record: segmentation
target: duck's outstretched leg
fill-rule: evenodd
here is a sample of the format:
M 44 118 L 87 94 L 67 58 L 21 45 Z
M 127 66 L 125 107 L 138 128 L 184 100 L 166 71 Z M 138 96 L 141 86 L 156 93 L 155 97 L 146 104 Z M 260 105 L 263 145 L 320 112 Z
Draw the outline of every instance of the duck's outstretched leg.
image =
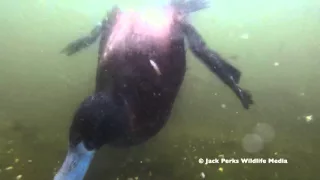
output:
M 64 48 L 60 52 L 69 56 L 73 55 L 78 52 L 85 48 L 89 47 L 91 45 L 96 42 L 98 38 L 101 34 L 111 30 L 116 14 L 118 11 L 119 10 L 117 6 L 114 6 L 112 9 L 101 22 L 97 25 L 91 30 L 90 34 L 80 38 L 70 43 Z
M 96 41 L 100 35 L 101 31 L 102 24 L 99 23 L 98 25 L 94 27 L 89 35 L 82 37 L 70 43 L 64 48 L 62 49 L 61 53 L 65 54 L 68 56 L 74 55 L 76 53 L 82 50 L 83 49 L 88 47 Z
M 240 81 L 241 73 L 239 70 L 227 62 L 217 53 L 207 47 L 205 42 L 200 35 L 192 25 L 186 22 L 181 22 L 182 30 L 188 40 L 189 46 L 195 56 L 198 58 L 214 73 L 227 85 L 230 87 L 240 100 L 242 104 L 245 109 L 249 109 L 249 107 L 253 102 L 251 94 L 237 85 Z

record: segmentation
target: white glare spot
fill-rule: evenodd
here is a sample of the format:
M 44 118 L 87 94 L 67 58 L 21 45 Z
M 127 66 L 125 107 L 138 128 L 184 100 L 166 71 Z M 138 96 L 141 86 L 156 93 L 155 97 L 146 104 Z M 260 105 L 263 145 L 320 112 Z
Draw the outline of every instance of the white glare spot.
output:
M 20 162 L 19 161 L 19 159 L 17 158 L 13 161 L 16 163 Z
M 304 117 L 306 122 L 309 123 L 313 122 L 314 118 L 313 120 L 313 115 L 308 115 Z
M 242 140 L 242 146 L 245 151 L 250 153 L 254 153 L 258 152 L 262 150 L 264 146 L 262 138 L 259 135 L 255 134 L 247 134 Z
M 161 72 L 158 66 L 153 60 L 149 60 L 150 62 L 150 63 L 158 75 L 161 75 Z
M 11 166 L 8 167 L 4 169 L 6 170 L 9 171 L 7 170 L 12 170 L 14 168 Z
M 201 175 L 201 179 L 202 177 L 204 180 L 205 176 L 204 172 L 201 172 L 200 177 Z
M 273 127 L 265 123 L 258 123 L 254 129 L 254 133 L 258 134 L 263 140 L 265 142 L 270 142 L 274 139 L 275 135 L 275 131 Z
M 305 93 L 301 92 L 303 93 L 298 94 L 301 96 L 305 96 Z
M 20 180 L 22 177 L 22 175 L 18 175 L 16 178 L 16 180 Z
M 221 104 L 221 106 L 224 110 L 226 107 L 226 105 L 225 104 Z
M 279 66 L 279 62 L 275 62 L 274 65 L 275 66 Z
M 249 34 L 247 33 L 245 33 L 241 35 L 240 38 L 243 39 L 248 39 L 249 38 Z

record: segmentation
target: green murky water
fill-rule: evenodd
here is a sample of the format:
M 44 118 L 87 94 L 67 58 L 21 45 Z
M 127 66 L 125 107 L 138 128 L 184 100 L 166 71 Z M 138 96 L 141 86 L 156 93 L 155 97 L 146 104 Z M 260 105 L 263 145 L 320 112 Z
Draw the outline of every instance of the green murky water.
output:
M 249 111 L 245 111 L 231 91 L 226 87 L 188 52 L 188 72 L 170 121 L 160 134 L 144 145 L 128 149 L 113 149 L 106 147 L 99 152 L 93 162 L 86 177 L 89 180 L 123 179 L 158 180 L 192 180 L 196 179 L 223 180 L 318 180 L 318 167 L 320 158 L 320 115 L 319 111 L 320 99 L 319 71 L 320 59 L 320 1 L 313 0 L 301 1 L 262 1 L 248 0 L 244 1 L 216 0 L 209 9 L 193 15 L 193 23 L 204 37 L 209 45 L 243 71 L 241 86 L 251 90 L 256 104 Z M 93 91 L 97 52 L 97 44 L 73 57 L 65 57 L 58 52 L 69 42 L 87 33 L 116 1 L 48 1 L 16 1 L 2 0 L 0 4 L 0 174 L 0 180 L 22 179 L 27 180 L 50 180 L 64 158 L 67 149 L 67 132 L 72 115 L 78 104 Z M 288 160 L 287 164 L 251 164 L 237 163 L 199 164 L 199 158 L 224 158 L 228 159 L 255 158 L 282 158 Z M 140 6 L 144 1 L 119 2 L 121 7 Z

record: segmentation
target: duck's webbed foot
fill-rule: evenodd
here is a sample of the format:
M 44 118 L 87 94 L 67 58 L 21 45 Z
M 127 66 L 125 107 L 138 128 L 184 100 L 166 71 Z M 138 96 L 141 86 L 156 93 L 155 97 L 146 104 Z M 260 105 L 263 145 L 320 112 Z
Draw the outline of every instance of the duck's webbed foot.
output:
M 203 9 L 209 8 L 209 4 L 208 0 L 172 0 L 171 2 L 171 6 L 172 6 L 181 13 L 185 14 L 189 14 L 195 12 L 196 12 Z
M 181 24 L 183 32 L 187 38 L 190 48 L 195 56 L 201 60 L 209 69 L 219 77 L 224 83 L 230 87 L 240 100 L 242 104 L 245 109 L 249 109 L 249 106 L 253 104 L 251 93 L 249 91 L 245 90 L 238 86 L 239 80 L 240 82 L 241 73 L 238 69 L 230 64 L 226 61 L 217 53 L 207 47 L 206 44 L 199 33 L 198 33 L 194 27 L 186 22 L 182 22 Z

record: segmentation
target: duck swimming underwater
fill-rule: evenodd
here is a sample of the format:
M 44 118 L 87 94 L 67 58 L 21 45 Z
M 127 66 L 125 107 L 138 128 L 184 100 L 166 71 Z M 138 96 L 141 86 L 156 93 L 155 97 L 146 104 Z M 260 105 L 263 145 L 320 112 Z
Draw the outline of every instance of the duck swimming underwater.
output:
M 186 59 L 185 38 L 193 54 L 201 61 L 224 83 L 233 90 L 246 110 L 253 103 L 250 93 L 238 86 L 241 72 L 223 59 L 219 55 L 208 47 L 198 32 L 186 19 L 189 14 L 208 7 L 206 0 L 173 0 L 167 7 L 146 13 L 127 11 L 123 12 L 115 5 L 101 23 L 93 29 L 90 35 L 81 38 L 69 44 L 62 52 L 70 56 L 91 45 L 101 36 L 99 49 L 95 92 L 81 103 L 74 116 L 69 132 L 69 149 L 62 166 L 53 180 L 83 180 L 96 151 L 105 145 L 121 148 L 137 145 L 145 142 L 154 136 L 163 128 L 170 116 L 173 106 L 186 72 Z

